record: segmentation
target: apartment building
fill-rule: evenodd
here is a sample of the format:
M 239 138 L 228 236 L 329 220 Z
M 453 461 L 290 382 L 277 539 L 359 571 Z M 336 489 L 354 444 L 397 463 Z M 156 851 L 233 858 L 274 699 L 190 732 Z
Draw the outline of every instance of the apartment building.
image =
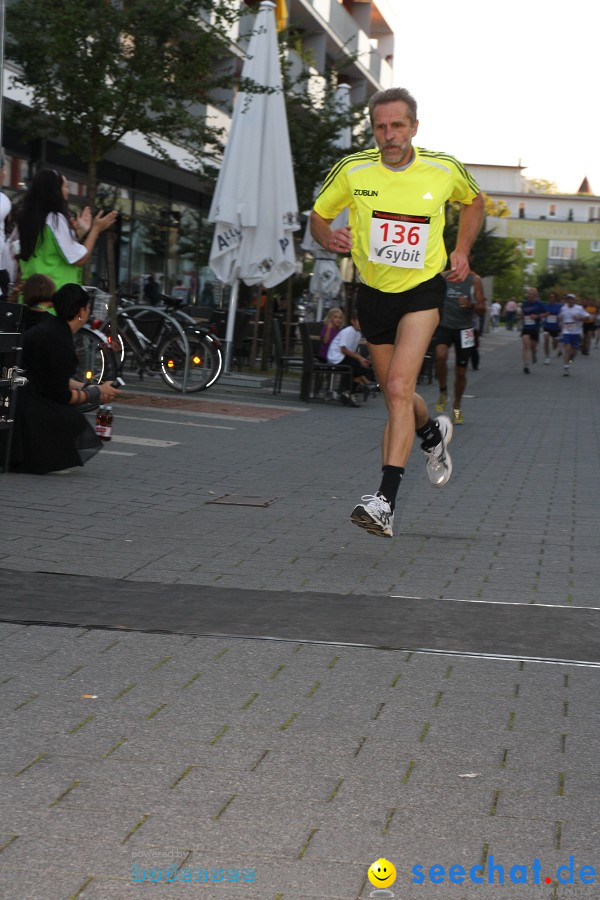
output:
M 316 0 L 288 0 L 289 23 L 302 34 L 303 49 L 314 59 L 314 67 L 317 72 L 324 72 L 329 64 L 345 52 L 356 55 L 356 59 L 342 73 L 343 81 L 351 86 L 351 103 L 366 103 L 375 91 L 392 86 L 392 68 L 394 49 L 394 34 L 387 17 L 391 0 Z
M 563 265 L 573 260 L 600 259 L 600 196 L 594 194 L 587 178 L 583 177 L 578 191 L 572 194 L 540 192 L 526 179 L 523 167 L 466 164 L 482 189 L 494 201 L 504 203 L 510 212 L 508 217 L 492 220 L 497 236 L 515 238 L 521 242 L 523 252 L 529 263 L 529 273 Z

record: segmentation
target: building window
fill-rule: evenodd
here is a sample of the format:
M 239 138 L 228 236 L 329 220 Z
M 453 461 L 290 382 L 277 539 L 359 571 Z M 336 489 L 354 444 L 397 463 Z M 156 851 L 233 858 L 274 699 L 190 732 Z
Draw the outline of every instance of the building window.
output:
M 592 252 L 600 252 L 600 241 L 591 241 L 590 246 L 591 253 Z
M 592 222 L 596 221 L 600 221 L 600 207 L 589 207 L 588 212 L 588 221 Z
M 522 219 L 525 218 L 525 205 L 524 201 L 519 203 L 518 213 L 518 217 Z
M 569 209 L 568 216 L 568 221 L 572 222 L 574 218 L 573 209 Z
M 21 190 L 25 189 L 29 176 L 29 164 L 26 159 L 14 156 L 5 155 L 5 165 L 3 171 L 2 186 L 15 190 Z
M 548 258 L 551 260 L 562 261 L 574 260 L 576 258 L 577 242 L 575 241 L 557 240 L 552 240 L 549 244 Z
M 556 215 L 556 204 L 552 203 L 553 204 L 549 204 L 549 209 L 548 213 L 550 217 L 555 217 Z
M 524 242 L 523 251 L 525 258 L 533 258 L 535 254 L 535 240 L 529 239 Z

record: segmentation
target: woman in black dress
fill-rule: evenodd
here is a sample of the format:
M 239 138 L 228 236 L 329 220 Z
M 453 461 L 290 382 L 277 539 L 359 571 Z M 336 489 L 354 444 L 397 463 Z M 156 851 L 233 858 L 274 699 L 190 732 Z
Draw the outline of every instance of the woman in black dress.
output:
M 102 444 L 90 423 L 77 407 L 82 404 L 110 403 L 120 393 L 109 383 L 84 385 L 71 377 L 76 368 L 77 362 L 72 335 L 81 328 L 89 318 L 91 299 L 85 290 L 76 284 L 65 284 L 54 296 L 55 317 L 47 314 L 44 320 L 23 333 L 22 365 L 28 380 L 27 385 L 19 391 L 11 454 L 11 470 L 39 474 L 83 465 L 101 449 Z

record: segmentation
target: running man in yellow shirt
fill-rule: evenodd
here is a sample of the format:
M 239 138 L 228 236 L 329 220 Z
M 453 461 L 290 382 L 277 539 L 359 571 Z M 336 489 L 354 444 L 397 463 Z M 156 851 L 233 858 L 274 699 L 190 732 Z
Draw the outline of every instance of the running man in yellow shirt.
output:
M 414 391 L 424 356 L 438 323 L 447 285 L 441 274 L 448 260 L 443 240 L 446 201 L 462 203 L 456 246 L 450 255 L 449 281 L 463 282 L 469 272 L 469 253 L 483 221 L 485 205 L 476 182 L 454 157 L 412 146 L 418 127 L 416 101 L 406 89 L 394 88 L 374 94 L 368 106 L 377 148 L 346 156 L 327 175 L 310 217 L 313 237 L 328 251 L 351 254 L 359 274 L 357 313 L 379 384 L 385 396 L 388 415 L 383 437 L 383 474 L 378 492 L 363 497 L 350 516 L 353 523 L 373 534 L 392 537 L 396 496 L 414 440 L 415 429 L 426 457 L 429 480 L 433 486 L 443 486 L 449 479 L 453 468 L 447 448 L 452 436 L 452 424 L 446 415 L 431 420 L 424 399 Z M 333 231 L 330 224 L 344 207 L 350 208 L 349 225 Z

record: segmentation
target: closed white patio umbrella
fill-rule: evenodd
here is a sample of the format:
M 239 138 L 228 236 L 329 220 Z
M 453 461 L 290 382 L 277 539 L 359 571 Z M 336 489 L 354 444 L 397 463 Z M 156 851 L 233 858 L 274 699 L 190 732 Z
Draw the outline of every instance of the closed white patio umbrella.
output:
M 309 219 L 307 224 L 301 247 L 312 254 L 314 258 L 313 272 L 310 279 L 309 290 L 317 298 L 317 306 L 315 314 L 316 321 L 320 321 L 323 313 L 323 302 L 325 295 L 336 296 L 342 285 L 342 276 L 337 261 L 337 254 L 327 251 L 312 238 Z M 350 107 L 350 86 L 346 84 L 339 84 L 336 90 L 336 106 L 341 111 L 348 111 Z M 338 135 L 334 143 L 342 150 L 348 150 L 351 145 L 351 127 L 346 127 Z M 332 229 L 342 228 L 348 224 L 349 214 L 345 208 L 332 223 Z
M 236 98 L 230 132 L 208 219 L 216 225 L 209 262 L 218 279 L 232 287 L 227 323 L 225 372 L 229 372 L 239 279 L 250 285 L 275 286 L 295 272 L 297 267 L 292 233 L 299 227 L 298 208 L 276 35 L 275 3 L 263 0 L 259 7 L 241 76 L 272 91 L 263 93 L 240 92 Z

